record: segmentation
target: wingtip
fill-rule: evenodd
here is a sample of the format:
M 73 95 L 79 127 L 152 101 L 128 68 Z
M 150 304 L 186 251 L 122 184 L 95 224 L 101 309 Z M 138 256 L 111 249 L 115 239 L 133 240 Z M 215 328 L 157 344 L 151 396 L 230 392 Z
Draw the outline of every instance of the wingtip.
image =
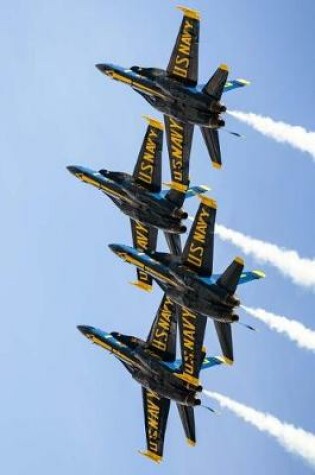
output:
M 185 16 L 192 19 L 199 20 L 200 20 L 201 16 L 199 11 L 194 9 L 189 8 L 184 6 L 179 5 L 175 7 L 184 13 L 184 17 Z
M 217 169 L 221 169 L 222 168 L 222 164 L 221 163 L 215 162 L 213 161 L 212 163 L 213 167 Z
M 265 278 L 266 276 L 266 274 L 262 271 L 258 270 L 254 270 L 256 271 L 253 271 L 253 275 L 254 274 L 259 278 Z
M 144 118 L 149 125 L 158 129 L 164 131 L 164 126 L 162 122 L 158 120 L 147 115 L 143 115 L 142 117 Z
M 196 441 L 194 441 L 188 438 L 186 438 L 186 440 L 187 444 L 191 447 L 195 447 L 196 445 Z
M 200 195 L 199 198 L 202 204 L 203 204 L 213 209 L 217 209 L 217 204 L 216 200 L 213 199 L 209 197 Z
M 244 266 L 244 260 L 243 258 L 238 256 L 238 257 L 235 258 L 234 261 L 239 264 L 243 266 Z
M 236 80 L 243 85 L 246 86 L 247 86 L 251 84 L 251 81 L 239 78 Z
M 163 457 L 149 450 L 139 450 L 138 452 L 139 454 L 144 456 L 148 458 L 158 464 L 162 463 Z
M 220 65 L 219 68 L 224 71 L 228 71 L 227 72 L 229 71 L 229 67 L 228 65 L 223 63 L 223 64 Z
M 215 357 L 221 362 L 224 364 L 231 366 L 234 364 L 234 360 L 231 359 L 223 355 Z
M 133 282 L 128 282 L 132 285 L 136 287 L 141 290 L 148 292 L 152 292 L 152 285 L 144 283 L 145 282 L 137 281 L 131 281 Z

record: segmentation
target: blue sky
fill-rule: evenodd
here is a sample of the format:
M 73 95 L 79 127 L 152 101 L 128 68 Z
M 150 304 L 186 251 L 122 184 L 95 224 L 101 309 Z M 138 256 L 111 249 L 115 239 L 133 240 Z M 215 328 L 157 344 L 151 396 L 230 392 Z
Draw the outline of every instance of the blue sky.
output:
M 158 474 L 203 472 L 233 474 L 309 474 L 312 470 L 296 457 L 289 455 L 268 437 L 226 412 L 217 418 L 200 409 L 196 412 L 198 444 L 194 450 L 186 445 L 176 410 L 172 408 L 166 437 L 164 465 L 157 467 L 136 453 L 145 443 L 140 388 L 111 356 L 87 343 L 76 329 L 76 324 L 88 324 L 145 337 L 162 295 L 157 287 L 152 295 L 145 295 L 127 284 L 133 277 L 133 268 L 125 265 L 106 248 L 109 242 L 131 243 L 128 222 L 100 193 L 76 181 L 65 169 L 68 164 L 132 171 L 145 130 L 142 114 L 158 115 L 140 97 L 127 88 L 106 79 L 94 68 L 95 63 L 110 61 L 123 65 L 166 66 L 182 18 L 173 1 L 117 0 L 113 2 L 91 0 L 1 1 L 2 25 L 0 32 L 2 71 L 0 78 L 1 110 L 1 178 L 2 318 L 0 414 L 1 472 L 12 475 L 37 474 Z M 205 82 L 222 61 L 230 65 L 232 77 L 242 77 L 252 80 L 250 88 L 226 94 L 227 107 L 260 113 L 314 130 L 314 105 L 313 22 L 315 7 L 312 0 L 215 2 L 198 0 L 188 5 L 200 9 L 202 16 L 200 52 L 200 82 Z M 191 178 L 196 183 L 209 184 L 218 203 L 217 222 L 251 235 L 296 250 L 305 257 L 314 257 L 314 163 L 307 155 L 267 139 L 231 118 L 227 118 L 228 127 L 247 135 L 243 142 L 221 133 L 224 168 L 218 172 L 211 167 L 200 133 L 196 131 L 191 160 Z M 291 342 L 261 326 L 257 335 L 235 325 L 235 367 L 211 369 L 203 375 L 203 385 L 315 433 L 314 403 L 315 389 L 313 377 L 315 366 L 314 356 L 295 347 Z M 306 325 L 314 328 L 314 294 L 292 284 L 271 267 L 263 267 L 269 278 L 240 288 L 242 302 L 301 320 Z M 240 251 L 218 239 L 215 243 L 215 272 L 221 272 Z M 210 321 L 207 334 L 208 353 L 219 354 L 218 344 Z M 247 269 L 260 267 L 251 257 L 246 259 Z M 168 179 L 168 159 L 165 146 L 164 175 Z M 189 210 L 197 209 L 197 201 L 189 204 Z

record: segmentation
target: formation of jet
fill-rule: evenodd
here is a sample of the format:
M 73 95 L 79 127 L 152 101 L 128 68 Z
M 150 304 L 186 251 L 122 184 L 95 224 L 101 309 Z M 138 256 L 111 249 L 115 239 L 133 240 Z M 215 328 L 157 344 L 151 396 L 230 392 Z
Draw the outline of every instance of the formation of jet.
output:
M 247 80 L 240 79 L 228 81 L 228 66 L 224 64 L 220 65 L 206 84 L 198 85 L 199 38 L 200 22 L 200 15 L 198 11 L 183 7 L 178 7 L 184 15 L 170 60 L 166 70 L 153 67 L 144 67 L 134 66 L 127 68 L 112 64 L 106 63 L 95 65 L 106 76 L 130 86 L 155 108 L 164 114 L 164 118 L 170 159 L 173 171 L 172 180 L 182 182 L 187 180 L 189 175 L 189 160 L 194 128 L 195 125 L 200 126 L 202 134 L 214 167 L 220 168 L 222 164 L 218 130 L 226 125 L 220 114 L 226 112 L 226 106 L 221 103 L 222 93 L 250 84 Z M 181 172 L 176 171 L 176 166 Z
M 202 385 L 199 378 L 201 370 L 222 364 L 232 364 L 234 360 L 231 324 L 240 320 L 236 312 L 241 300 L 235 295 L 238 285 L 265 277 L 261 271 L 244 271 L 244 260 L 237 256 L 222 274 L 213 274 L 214 234 L 217 204 L 214 199 L 204 196 L 207 186 L 190 186 L 189 165 L 194 126 L 200 127 L 214 166 L 220 168 L 221 162 L 218 129 L 225 125 L 221 115 L 227 108 L 220 102 L 223 92 L 244 86 L 248 82 L 243 80 L 228 81 L 228 67 L 221 64 L 206 85 L 198 86 L 198 55 L 200 16 L 198 11 L 179 6 L 184 16 L 167 70 L 135 67 L 127 69 L 109 64 L 96 65 L 107 76 L 129 85 L 164 115 L 164 124 L 153 118 L 145 117 L 148 125 L 133 173 L 101 169 L 97 171 L 82 166 L 72 165 L 67 167 L 72 174 L 85 183 L 93 186 L 109 197 L 119 210 L 130 218 L 133 246 L 110 244 L 110 249 L 122 259 L 136 267 L 137 279 L 133 284 L 142 290 L 151 291 L 154 282 L 164 291 L 162 300 L 146 340 L 116 332 L 108 333 L 89 325 L 81 325 L 77 328 L 92 342 L 112 353 L 142 387 L 147 448 L 141 453 L 157 463 L 162 461 L 165 434 L 171 400 L 176 403 L 188 443 L 193 446 L 196 442 L 194 407 L 201 405 Z M 208 317 L 213 320 L 223 356 L 207 357 L 204 341 Z M 200 204 L 183 249 L 181 237 L 187 230 L 185 221 L 189 216 L 183 207 L 186 197 L 199 196 Z M 162 154 L 164 125 L 168 145 L 171 181 L 167 190 L 162 189 Z M 158 230 L 164 232 L 169 252 L 157 252 Z M 176 359 L 177 345 L 182 356 Z
M 194 314 L 186 311 L 182 316 L 183 311 L 170 299 L 164 295 L 146 341 L 133 336 L 124 335 L 116 332 L 108 333 L 94 327 L 81 325 L 77 327 L 89 340 L 112 353 L 124 366 L 134 379 L 142 386 L 142 390 L 147 448 L 141 453 L 158 463 L 162 460 L 165 434 L 171 400 L 176 403 L 183 426 L 187 441 L 192 447 L 196 442 L 196 435 L 194 413 L 194 408 L 202 403 L 197 394 L 203 390 L 199 379 L 200 370 L 225 363 L 224 357 L 207 357 L 203 345 L 204 334 L 206 326 L 206 319 L 196 318 Z M 183 328 L 181 335 L 182 360 L 176 360 L 176 328 L 178 319 L 182 322 Z
M 254 271 L 244 272 L 244 261 L 238 256 L 221 275 L 212 274 L 213 268 L 214 233 L 216 209 L 216 202 L 212 199 L 203 196 L 183 251 L 180 256 L 172 254 L 153 251 L 147 254 L 135 248 L 118 244 L 109 244 L 110 248 L 115 254 L 126 262 L 131 264 L 150 275 L 170 298 L 180 306 L 202 316 L 209 317 L 213 319 L 224 356 L 232 363 L 233 359 L 233 350 L 231 330 L 230 324 L 239 320 L 239 316 L 233 312 L 240 304 L 240 299 L 234 295 L 238 285 L 264 277 L 262 271 Z
M 187 229 L 183 222 L 189 215 L 182 208 L 185 199 L 197 195 L 204 193 L 210 189 L 205 186 L 196 186 L 189 189 L 188 184 L 174 182 L 170 183 L 170 190 L 162 190 L 162 158 L 163 136 L 163 124 L 155 119 L 145 117 L 148 122 L 148 126 L 132 176 L 124 172 L 110 171 L 103 169 L 99 171 L 94 171 L 82 166 L 67 166 L 68 170 L 80 180 L 97 188 L 107 195 L 118 208 L 131 219 L 131 227 L 134 247 L 147 252 L 156 250 L 158 229 L 164 231 L 167 242 L 172 253 L 181 254 L 181 243 L 179 235 L 186 232 Z M 138 278 L 133 284 L 146 291 L 150 291 L 152 287 L 152 280 L 148 274 L 140 270 L 137 272 Z

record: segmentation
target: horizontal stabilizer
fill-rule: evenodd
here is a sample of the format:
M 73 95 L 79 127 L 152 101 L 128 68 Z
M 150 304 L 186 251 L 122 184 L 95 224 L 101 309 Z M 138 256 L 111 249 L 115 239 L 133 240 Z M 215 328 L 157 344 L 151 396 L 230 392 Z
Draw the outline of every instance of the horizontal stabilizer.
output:
M 239 285 L 242 284 L 255 280 L 263 278 L 266 276 L 264 272 L 257 270 L 255 271 L 251 271 L 243 272 L 239 280 Z
M 186 191 L 185 196 L 185 198 L 189 198 L 202 194 L 206 193 L 206 192 L 211 190 L 211 188 L 205 185 L 199 185 L 191 187 Z
M 207 83 L 204 87 L 202 91 L 203 92 L 213 97 L 218 101 L 220 100 L 228 77 L 228 66 L 224 64 L 222 64 L 215 72 L 214 74 Z
M 234 260 L 220 277 L 217 281 L 218 285 L 223 288 L 231 294 L 234 294 L 237 287 L 239 283 L 243 270 L 244 266 L 244 262 L 242 258 L 238 257 L 234 259 Z
M 226 83 L 223 91 L 224 93 L 232 90 L 244 87 L 248 85 L 250 85 L 250 81 L 249 81 L 242 79 L 235 79 L 237 80 L 227 81 Z
M 217 169 L 221 168 L 222 164 L 221 153 L 219 138 L 218 130 L 204 127 L 201 127 L 201 131 L 208 151 L 210 157 L 212 161 L 212 165 Z
M 204 359 L 203 364 L 202 362 L 201 370 L 207 369 L 218 365 L 225 364 L 230 364 L 230 360 L 226 358 L 223 356 L 206 356 Z
M 233 354 L 233 345 L 232 336 L 231 323 L 221 322 L 214 320 L 214 324 L 220 344 L 221 348 L 224 358 L 224 362 L 227 364 L 233 364 L 234 359 Z

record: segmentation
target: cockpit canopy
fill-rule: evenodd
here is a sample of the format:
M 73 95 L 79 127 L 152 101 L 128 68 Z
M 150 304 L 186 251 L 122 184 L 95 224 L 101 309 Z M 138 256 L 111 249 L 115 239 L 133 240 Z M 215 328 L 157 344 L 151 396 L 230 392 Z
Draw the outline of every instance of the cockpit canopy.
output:
M 137 66 L 132 66 L 130 69 L 138 74 L 146 77 L 153 78 L 162 77 L 166 75 L 166 73 L 163 69 L 157 68 L 144 68 Z

